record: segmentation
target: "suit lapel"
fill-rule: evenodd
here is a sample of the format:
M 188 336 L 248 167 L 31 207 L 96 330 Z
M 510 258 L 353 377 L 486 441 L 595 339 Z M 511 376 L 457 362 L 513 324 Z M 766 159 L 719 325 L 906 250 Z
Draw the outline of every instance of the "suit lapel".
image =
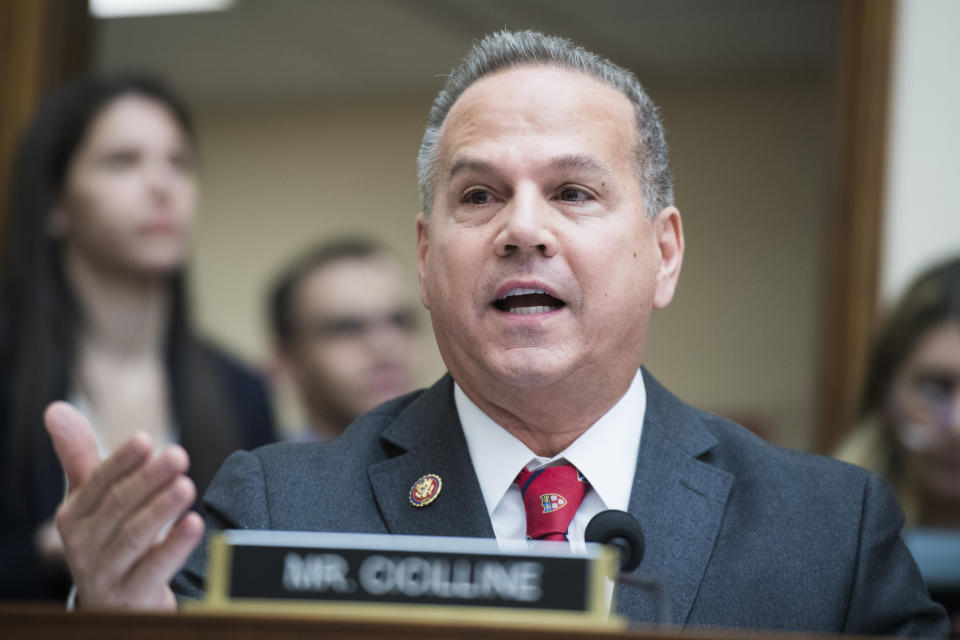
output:
M 381 436 L 386 445 L 401 452 L 396 457 L 371 465 L 368 472 L 375 498 L 389 532 L 396 534 L 455 536 L 468 537 L 493 537 L 494 534 L 453 401 L 452 380 L 447 374 L 405 410 Z M 410 491 L 416 481 L 426 474 L 437 474 L 443 483 L 436 499 L 426 507 L 414 507 L 409 500 Z
M 681 402 L 644 371 L 647 400 L 642 441 L 628 510 L 642 523 L 647 550 L 635 575 L 656 577 L 672 602 L 672 621 L 681 624 L 687 620 L 719 531 L 733 476 L 699 459 L 718 443 L 703 425 L 704 414 Z M 448 374 L 407 408 L 381 436 L 386 446 L 395 449 L 399 455 L 369 466 L 368 473 L 377 503 L 389 533 L 491 538 L 494 534 L 454 404 L 451 379 Z M 616 595 L 615 610 L 632 621 L 654 621 L 653 598 L 630 587 L 621 587 Z M 408 498 L 413 484 L 428 472 L 439 475 L 443 484 L 437 499 L 426 507 L 413 507 Z
M 636 473 L 628 510 L 640 521 L 643 528 L 646 546 L 644 558 L 635 575 L 657 578 L 672 604 L 672 621 L 681 625 L 687 620 L 715 543 L 733 479 L 732 475 L 698 459 L 718 443 L 703 425 L 704 414 L 684 404 L 662 387 L 644 370 L 647 398 L 643 432 Z M 653 597 L 639 593 L 635 588 L 625 587 L 618 590 L 615 607 L 618 612 L 632 620 L 654 621 Z

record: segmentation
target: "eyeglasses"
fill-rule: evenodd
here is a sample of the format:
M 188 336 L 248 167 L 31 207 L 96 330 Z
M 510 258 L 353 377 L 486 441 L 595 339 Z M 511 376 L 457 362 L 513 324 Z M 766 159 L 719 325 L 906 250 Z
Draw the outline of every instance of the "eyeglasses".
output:
M 418 328 L 417 317 L 413 310 L 401 309 L 381 316 L 340 315 L 316 320 L 305 327 L 302 335 L 309 339 L 344 340 L 353 340 L 362 338 L 378 330 L 391 330 L 406 334 L 415 334 Z
M 952 437 L 960 437 L 960 375 L 947 372 L 919 372 L 901 385 L 895 394 L 896 432 L 902 444 L 909 449 L 915 451 L 926 451 L 943 444 Z

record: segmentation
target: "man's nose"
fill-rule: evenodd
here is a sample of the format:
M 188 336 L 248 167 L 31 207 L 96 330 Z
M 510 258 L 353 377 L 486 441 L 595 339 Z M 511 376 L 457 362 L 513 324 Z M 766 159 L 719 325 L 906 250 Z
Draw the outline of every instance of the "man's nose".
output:
M 545 257 L 551 257 L 557 253 L 558 244 L 555 230 L 553 226 L 557 214 L 545 198 L 532 190 L 519 190 L 515 196 L 500 212 L 501 226 L 495 239 L 495 248 L 497 255 L 504 257 L 533 251 L 538 252 Z
M 390 319 L 384 319 L 370 322 L 362 336 L 363 343 L 370 352 L 384 358 L 394 358 L 401 357 L 410 351 L 414 339 L 411 333 L 398 326 Z

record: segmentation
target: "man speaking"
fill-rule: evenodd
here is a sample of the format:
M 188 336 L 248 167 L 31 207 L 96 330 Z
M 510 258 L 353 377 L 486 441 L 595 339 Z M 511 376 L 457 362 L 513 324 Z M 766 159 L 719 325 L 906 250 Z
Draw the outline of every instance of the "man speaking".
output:
M 644 527 L 647 550 L 638 572 L 661 580 L 677 624 L 869 634 L 947 635 L 945 615 L 933 604 L 899 535 L 903 516 L 885 483 L 855 467 L 768 445 L 735 424 L 684 405 L 641 368 L 651 312 L 671 302 L 685 249 L 680 214 L 674 205 L 663 131 L 654 106 L 631 73 L 567 41 L 533 32 L 499 32 L 474 45 L 433 104 L 417 162 L 423 209 L 417 219 L 419 285 L 448 374 L 431 388 L 391 401 L 362 416 L 333 444 L 282 444 L 232 455 L 207 493 L 208 527 L 493 537 L 504 542 L 532 537 L 580 546 L 588 520 L 603 509 L 623 509 L 637 517 Z M 84 419 L 64 403 L 49 408 L 46 422 L 72 487 L 57 517 L 82 607 L 173 608 L 177 595 L 200 597 L 204 565 L 203 524 L 196 514 L 181 515 L 194 499 L 184 452 L 176 447 L 153 457 L 146 437 L 135 437 L 101 465 Z M 644 597 L 623 588 L 614 602 L 615 611 L 631 620 L 650 620 Z M 177 520 L 160 543 L 156 537 L 170 520 Z

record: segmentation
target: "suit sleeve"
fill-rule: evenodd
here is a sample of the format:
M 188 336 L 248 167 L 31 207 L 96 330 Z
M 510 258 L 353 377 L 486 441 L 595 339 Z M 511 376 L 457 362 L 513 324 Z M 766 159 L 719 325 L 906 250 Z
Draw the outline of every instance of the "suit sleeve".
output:
M 944 609 L 931 600 L 927 589 L 912 557 L 900 536 L 904 523 L 904 517 L 892 489 L 884 480 L 871 474 L 865 484 L 854 578 L 849 600 L 843 632 L 870 635 L 902 635 L 947 638 L 949 631 L 949 623 Z
M 245 451 L 237 451 L 228 458 L 215 477 L 203 498 L 203 502 L 206 512 L 204 537 L 170 585 L 178 599 L 202 599 L 207 565 L 207 549 L 211 534 L 223 529 L 272 529 L 266 495 L 265 478 L 259 456 Z

